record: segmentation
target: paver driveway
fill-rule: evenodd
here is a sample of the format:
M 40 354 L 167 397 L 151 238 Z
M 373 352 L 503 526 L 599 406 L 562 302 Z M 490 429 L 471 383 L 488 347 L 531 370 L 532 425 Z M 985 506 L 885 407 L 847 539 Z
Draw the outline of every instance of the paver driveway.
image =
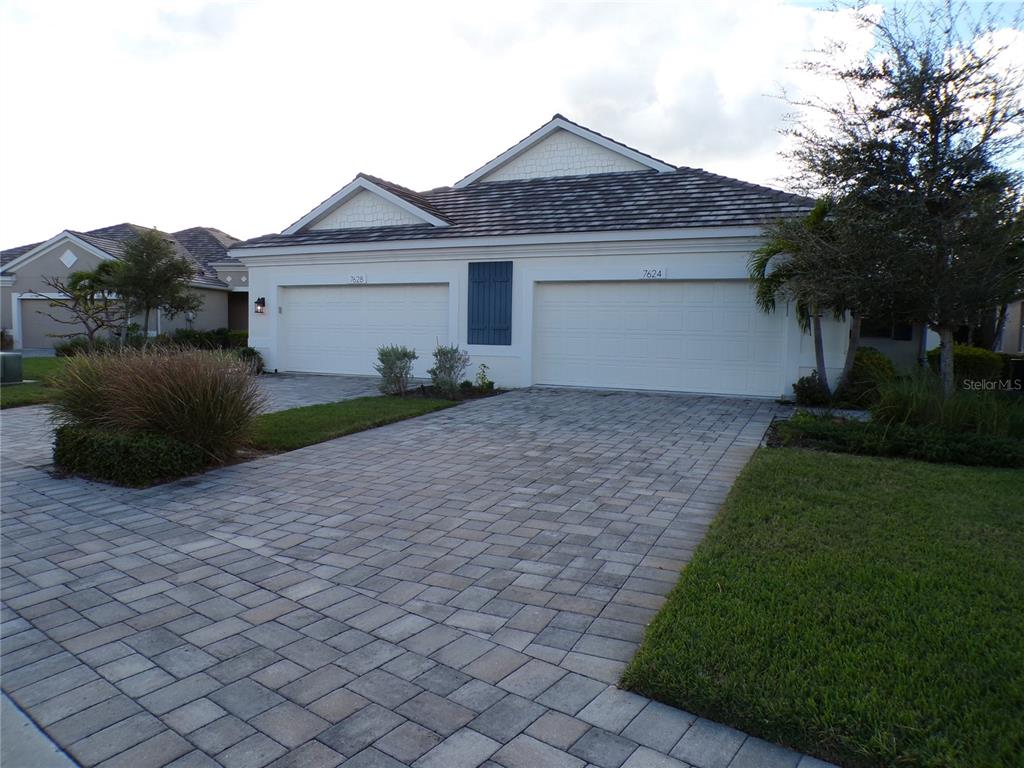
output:
M 523 766 L 811 766 L 812 760 L 610 686 L 639 643 L 644 626 L 675 581 L 737 473 L 762 436 L 775 407 L 771 403 L 699 397 L 536 390 L 520 391 L 145 491 L 121 490 L 77 480 L 54 480 L 5 437 L 18 427 L 30 432 L 34 409 L 4 414 L 3 563 L 3 689 L 82 765 L 107 767 L 284 766 Z

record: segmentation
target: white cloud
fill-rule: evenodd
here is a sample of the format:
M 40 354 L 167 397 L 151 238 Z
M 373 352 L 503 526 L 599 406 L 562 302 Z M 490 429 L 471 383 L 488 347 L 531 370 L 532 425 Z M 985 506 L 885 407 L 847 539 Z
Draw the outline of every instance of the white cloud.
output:
M 771 96 L 783 87 L 799 91 L 808 87 L 807 76 L 792 67 L 831 36 L 849 39 L 858 51 L 870 42 L 846 17 L 766 0 L 727 0 L 673 4 L 416 2 L 400 3 L 147 1 L 38 2 L 7 0 L 0 9 L 0 244 L 6 247 L 52 236 L 63 228 L 87 229 L 127 220 L 171 230 L 199 224 L 217 226 L 241 238 L 282 229 L 363 170 L 418 189 L 452 183 L 512 144 L 558 112 L 675 164 L 692 165 L 765 184 L 783 176 L 778 130 L 786 106 Z

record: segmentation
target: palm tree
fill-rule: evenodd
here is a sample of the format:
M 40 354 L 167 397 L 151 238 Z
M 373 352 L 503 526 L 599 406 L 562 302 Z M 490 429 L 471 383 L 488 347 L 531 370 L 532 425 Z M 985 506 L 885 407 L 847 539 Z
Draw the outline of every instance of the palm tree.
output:
M 838 294 L 838 282 L 829 278 L 826 260 L 818 257 L 826 250 L 834 251 L 827 220 L 834 205 L 829 198 L 820 199 L 807 216 L 799 220 L 783 220 L 767 225 L 764 230 L 765 244 L 751 255 L 747 269 L 755 287 L 755 300 L 761 310 L 767 313 L 775 312 L 778 300 L 793 302 L 798 323 L 804 332 L 811 331 L 814 347 L 816 371 L 825 390 L 831 395 L 825 359 L 821 320 L 823 313 L 830 310 L 836 319 L 843 318 L 848 307 Z M 854 313 L 848 351 L 840 384 L 846 379 L 852 366 L 854 352 L 859 341 L 860 316 Z

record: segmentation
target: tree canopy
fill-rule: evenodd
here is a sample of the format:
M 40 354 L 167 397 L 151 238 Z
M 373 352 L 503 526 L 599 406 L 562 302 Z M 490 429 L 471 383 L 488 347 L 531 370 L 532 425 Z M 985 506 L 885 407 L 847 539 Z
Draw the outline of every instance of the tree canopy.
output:
M 816 260 L 818 281 L 817 292 L 837 294 L 836 307 L 860 314 L 925 323 L 939 334 L 943 343 L 942 372 L 947 391 L 952 391 L 952 337 L 958 327 L 1024 293 L 1024 210 L 1021 195 L 1021 175 L 1013 164 L 1024 159 L 1024 74 L 1011 63 L 991 15 L 973 19 L 968 4 L 951 2 L 944 5 L 918 3 L 889 9 L 878 19 L 866 5 L 856 7 L 861 22 L 874 30 L 876 46 L 862 61 L 847 64 L 844 47 L 837 45 L 807 68 L 842 83 L 846 96 L 836 101 L 808 100 L 795 103 L 804 108 L 789 132 L 796 144 L 791 156 L 796 186 L 831 200 L 828 233 L 833 247 L 805 248 Z M 808 118 L 808 109 L 824 115 L 824 126 Z

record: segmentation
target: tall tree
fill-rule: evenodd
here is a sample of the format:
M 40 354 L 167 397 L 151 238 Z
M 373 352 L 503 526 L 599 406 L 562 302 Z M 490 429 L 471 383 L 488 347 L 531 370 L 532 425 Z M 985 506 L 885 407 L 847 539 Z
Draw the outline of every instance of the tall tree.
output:
M 195 267 L 177 254 L 171 240 L 155 229 L 142 231 L 136 238 L 125 243 L 122 255 L 111 275 L 110 284 L 126 304 L 132 316 L 139 315 L 142 319 L 142 330 L 144 338 L 148 338 L 150 316 L 153 310 L 158 309 L 169 317 L 173 317 L 182 312 L 198 310 L 202 305 L 201 297 L 189 289 L 189 283 L 195 276 Z
M 103 262 L 95 270 L 72 272 L 66 281 L 58 277 L 45 277 L 42 281 L 58 295 L 49 298 L 48 306 L 57 312 L 41 312 L 58 323 L 73 326 L 79 326 L 82 329 L 59 335 L 62 339 L 85 335 L 89 351 L 94 351 L 99 334 L 105 330 L 114 330 L 123 326 L 126 318 L 125 305 L 113 291 L 110 280 L 116 266 L 116 262 Z
M 796 139 L 794 180 L 802 187 L 845 201 L 846 221 L 860 228 L 860 237 L 875 244 L 876 253 L 888 254 L 874 289 L 896 318 L 927 323 L 942 339 L 940 368 L 946 394 L 953 392 L 952 348 L 954 331 L 962 324 L 1009 301 L 1024 288 L 1024 261 L 1021 257 L 1022 218 L 1021 179 L 1008 165 L 1024 151 L 1023 72 L 1013 67 L 991 16 L 974 21 L 965 3 L 949 1 L 945 5 L 918 3 L 887 10 L 881 19 L 871 15 L 864 4 L 857 7 L 861 23 L 873 29 L 876 45 L 864 61 L 847 65 L 841 45 L 807 67 L 843 83 L 847 96 L 838 102 L 806 101 L 798 104 L 824 112 L 828 126 L 821 129 L 799 117 L 790 134 Z

